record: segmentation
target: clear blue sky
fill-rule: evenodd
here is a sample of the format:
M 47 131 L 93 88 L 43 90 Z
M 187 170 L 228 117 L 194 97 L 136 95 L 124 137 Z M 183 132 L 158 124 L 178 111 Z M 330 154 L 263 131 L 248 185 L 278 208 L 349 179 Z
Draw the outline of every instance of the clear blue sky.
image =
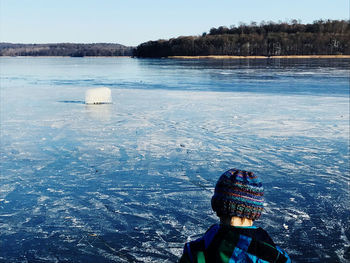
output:
M 62 42 L 85 43 L 95 43 L 102 42 L 117 43 L 134 46 L 149 40 L 166 39 L 183 35 L 198 35 L 209 31 L 212 27 L 237 25 L 241 22 L 248 23 L 255 21 L 259 23 L 263 20 L 277 22 L 281 20 L 300 19 L 302 23 L 309 23 L 319 19 L 349 19 L 349 0 L 230 0 L 91 0 L 0 0 L 0 42 L 25 43 L 58 43 Z

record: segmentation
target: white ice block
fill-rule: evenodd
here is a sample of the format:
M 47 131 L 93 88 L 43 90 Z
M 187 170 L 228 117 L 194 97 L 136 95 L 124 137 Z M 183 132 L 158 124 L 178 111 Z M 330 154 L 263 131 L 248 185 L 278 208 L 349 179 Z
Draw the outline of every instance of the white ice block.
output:
M 108 88 L 96 88 L 94 89 L 90 89 L 86 91 L 85 98 L 85 104 L 107 104 L 112 103 L 111 90 Z

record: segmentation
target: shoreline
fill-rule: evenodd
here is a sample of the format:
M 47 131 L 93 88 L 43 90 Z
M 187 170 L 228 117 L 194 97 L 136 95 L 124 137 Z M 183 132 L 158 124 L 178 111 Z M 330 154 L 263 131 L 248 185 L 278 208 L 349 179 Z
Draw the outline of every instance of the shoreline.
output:
M 175 56 L 161 57 L 167 59 L 350 59 L 350 55 L 298 55 L 264 56 L 242 56 L 222 55 L 207 55 L 203 56 Z M 53 57 L 60 58 L 139 58 L 144 59 L 143 57 L 125 56 L 85 56 L 81 57 L 63 56 L 0 56 L 0 58 L 49 58 Z
M 166 58 L 173 59 L 332 59 L 341 58 L 350 59 L 350 55 L 295 55 L 275 56 L 241 56 L 221 55 L 209 55 L 205 56 L 170 56 Z

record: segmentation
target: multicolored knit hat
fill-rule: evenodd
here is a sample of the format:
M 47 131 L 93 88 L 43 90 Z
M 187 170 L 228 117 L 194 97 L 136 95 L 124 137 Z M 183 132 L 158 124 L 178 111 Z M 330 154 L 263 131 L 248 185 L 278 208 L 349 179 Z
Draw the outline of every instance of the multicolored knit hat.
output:
M 242 217 L 254 220 L 259 218 L 263 209 L 263 198 L 264 190 L 260 181 L 254 173 L 235 169 L 231 169 L 222 174 L 217 182 L 214 194 L 211 200 L 212 209 L 214 210 L 219 217 L 226 216 L 230 217 L 235 216 Z

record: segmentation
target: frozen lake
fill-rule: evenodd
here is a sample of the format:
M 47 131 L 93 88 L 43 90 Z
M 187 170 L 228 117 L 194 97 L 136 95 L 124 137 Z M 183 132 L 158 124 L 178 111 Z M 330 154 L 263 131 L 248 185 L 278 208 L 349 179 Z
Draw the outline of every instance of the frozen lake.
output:
M 181 254 L 185 242 L 196 238 L 218 220 L 209 204 L 216 181 L 223 172 L 231 168 L 250 170 L 261 176 L 265 190 L 265 212 L 255 224 L 266 229 L 277 243 L 287 250 L 294 262 L 346 262 L 350 261 L 349 158 L 349 60 L 184 60 L 113 58 L 0 58 L 1 94 L 0 262 L 176 262 Z M 106 86 L 112 90 L 113 105 L 85 105 L 83 101 L 86 89 Z

